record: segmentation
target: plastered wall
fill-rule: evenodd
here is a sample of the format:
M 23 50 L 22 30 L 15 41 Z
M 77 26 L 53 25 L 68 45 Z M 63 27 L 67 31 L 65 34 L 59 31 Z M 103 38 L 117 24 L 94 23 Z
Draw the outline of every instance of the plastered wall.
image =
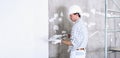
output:
M 67 31 L 65 32 L 70 33 L 71 29 L 71 28 L 73 24 L 69 19 L 67 13 L 69 12 L 67 11 L 70 6 L 75 4 L 80 6 L 83 11 L 83 20 L 85 21 L 88 28 L 89 34 L 89 39 L 87 49 L 87 53 L 86 58 L 104 58 L 104 40 L 105 36 L 104 32 L 105 26 L 105 22 L 104 18 L 105 12 L 105 4 L 104 6 L 105 1 L 103 0 L 49 0 L 49 4 L 48 2 L 49 8 L 48 7 L 49 15 L 49 37 L 51 37 L 53 35 L 57 34 L 61 34 L 62 31 Z M 69 52 L 68 54 L 67 49 L 68 47 L 64 45 L 59 45 L 59 44 L 57 45 L 49 44 L 49 58 L 69 58 Z M 115 33 L 115 32 L 111 33 L 108 33 L 108 48 L 113 47 L 119 47 L 120 45 L 119 46 L 120 41 L 118 41 L 119 39 L 119 32 Z M 119 25 L 120 21 L 118 20 L 120 19 L 116 20 L 111 19 L 107 21 L 108 25 L 106 26 L 110 29 L 117 29 L 119 30 Z M 119 10 L 114 4 L 112 1 L 107 2 L 109 3 L 108 8 L 114 10 L 119 11 Z M 119 54 L 119 52 L 117 53 L 112 53 L 108 54 L 108 57 L 114 58 L 116 58 L 114 57 L 119 58 L 118 54 Z M 117 15 L 119 16 L 120 14 L 116 13 L 112 13 L 110 12 L 106 15 L 108 16 Z M 118 0 L 116 0 L 118 4 L 119 6 L 120 1 Z

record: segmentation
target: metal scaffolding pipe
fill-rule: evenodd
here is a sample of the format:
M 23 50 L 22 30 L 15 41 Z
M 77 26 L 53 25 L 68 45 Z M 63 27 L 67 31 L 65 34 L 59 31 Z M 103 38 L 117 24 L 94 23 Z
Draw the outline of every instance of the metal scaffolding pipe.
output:
M 107 10 L 108 0 L 105 0 L 105 36 L 104 40 L 105 44 L 104 42 L 105 47 L 104 52 L 105 56 L 104 54 L 104 58 L 107 58 Z
M 120 20 L 120 17 L 106 17 L 109 18 L 119 18 Z
M 111 30 L 113 29 L 110 30 L 109 28 L 107 32 L 120 32 L 120 30 Z
M 114 10 L 108 9 L 108 12 L 113 12 L 120 13 L 120 11 L 116 11 Z
M 107 32 L 120 32 L 120 30 L 114 30 L 116 29 L 111 30 L 107 28 L 107 19 L 110 18 L 120 18 L 119 16 L 117 17 L 118 16 L 113 16 L 107 17 L 108 11 L 120 13 L 120 11 L 113 11 L 113 10 L 108 9 L 108 0 L 105 0 L 105 34 L 104 43 L 105 47 L 104 52 L 105 56 L 104 54 L 104 58 L 107 58 L 108 54 L 107 56 L 108 51 L 107 46 L 108 46 L 107 43 L 107 37 L 108 39 L 107 34 L 108 36 Z M 120 10 L 120 8 L 118 4 L 117 4 L 115 0 L 112 0 L 116 7 L 118 7 L 119 10 Z

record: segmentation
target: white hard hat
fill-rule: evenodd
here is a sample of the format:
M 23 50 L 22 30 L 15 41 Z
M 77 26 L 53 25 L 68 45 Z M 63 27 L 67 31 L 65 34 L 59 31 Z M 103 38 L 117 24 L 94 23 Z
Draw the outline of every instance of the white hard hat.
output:
M 82 15 L 82 11 L 78 5 L 74 5 L 70 7 L 69 10 L 68 15 L 75 13 L 80 13 L 78 14 Z

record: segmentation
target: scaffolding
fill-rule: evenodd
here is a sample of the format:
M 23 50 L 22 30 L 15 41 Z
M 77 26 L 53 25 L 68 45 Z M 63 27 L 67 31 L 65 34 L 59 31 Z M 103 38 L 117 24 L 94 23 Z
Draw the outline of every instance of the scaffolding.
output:
M 108 55 L 109 51 L 116 52 L 120 52 L 120 48 L 114 47 L 116 48 L 108 48 L 108 32 L 120 32 L 120 30 L 110 29 L 107 27 L 108 25 L 107 21 L 110 19 L 120 19 L 120 16 L 110 16 L 109 17 L 108 12 L 120 13 L 120 11 L 117 11 L 113 10 L 108 8 L 109 3 L 108 3 L 110 0 L 105 0 L 105 36 L 104 41 L 105 39 L 104 43 L 105 45 L 104 54 L 104 58 L 108 58 Z M 118 7 L 118 10 L 120 10 L 120 8 L 117 1 L 115 0 L 111 0 L 112 2 L 114 4 L 117 9 Z M 111 8 L 112 8 L 112 7 L 111 6 Z

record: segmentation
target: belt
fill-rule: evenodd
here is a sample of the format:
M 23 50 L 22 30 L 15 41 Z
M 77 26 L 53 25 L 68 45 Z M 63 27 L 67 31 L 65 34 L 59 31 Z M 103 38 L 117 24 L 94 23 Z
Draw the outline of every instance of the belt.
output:
M 78 50 L 85 50 L 85 48 L 78 48 L 80 49 L 75 49 Z

